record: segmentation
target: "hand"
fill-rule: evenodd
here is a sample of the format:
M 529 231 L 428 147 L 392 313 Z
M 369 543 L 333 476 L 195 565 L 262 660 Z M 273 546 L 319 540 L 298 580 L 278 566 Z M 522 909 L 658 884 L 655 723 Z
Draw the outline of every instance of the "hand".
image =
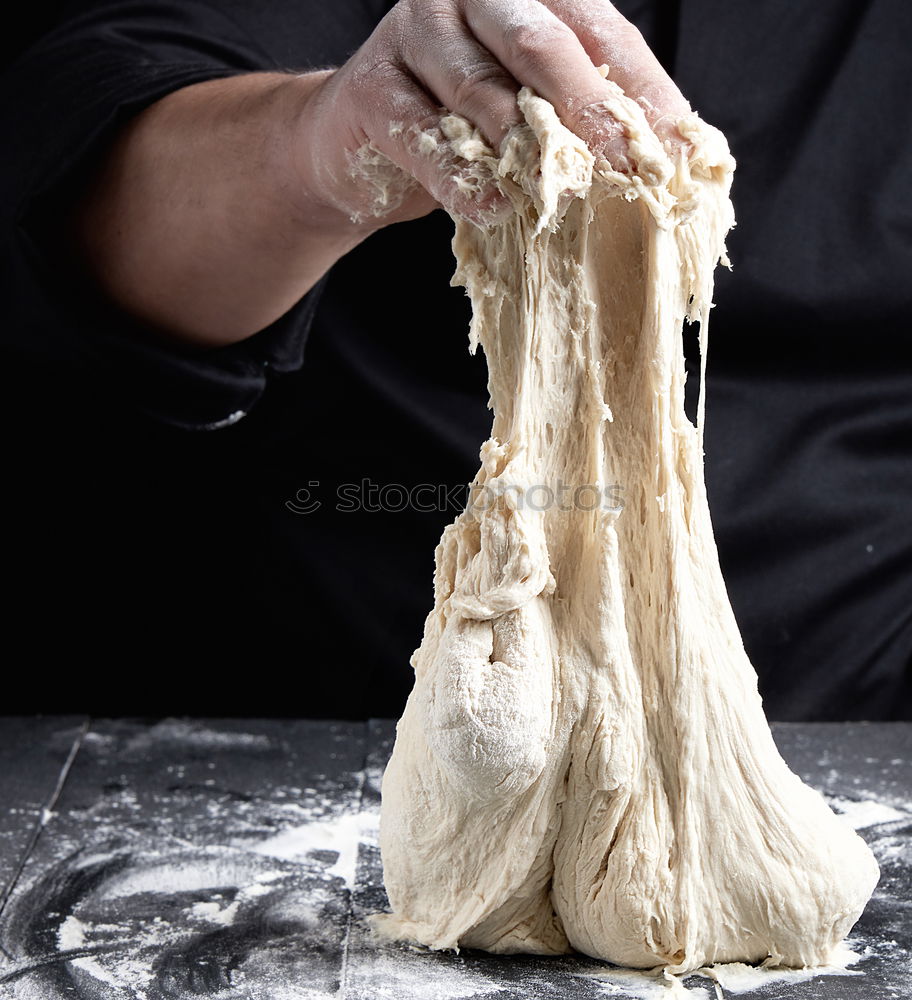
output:
M 506 208 L 503 196 L 467 162 L 455 156 L 439 125 L 444 108 L 470 120 L 495 150 L 520 118 L 516 103 L 518 88 L 526 84 L 553 104 L 566 125 L 617 169 L 627 169 L 625 133 L 603 106 L 611 91 L 595 66 L 608 64 L 610 79 L 643 105 L 649 125 L 665 141 L 682 142 L 674 126 L 690 109 L 636 30 L 605 0 L 400 0 L 358 52 L 341 69 L 294 76 L 286 73 L 247 74 L 186 86 L 157 102 L 127 122 L 97 168 L 70 222 L 81 262 L 107 297 L 154 329 L 192 345 L 215 348 L 248 337 L 288 311 L 337 260 L 380 226 L 424 215 L 439 205 L 484 225 Z
M 351 60 L 312 89 L 303 112 L 298 164 L 306 188 L 319 207 L 343 212 L 350 220 L 383 224 L 418 217 L 439 205 L 478 222 L 489 221 L 503 205 L 501 195 L 491 187 L 480 186 L 475 175 L 453 155 L 438 126 L 445 109 L 469 119 L 495 151 L 512 126 L 521 122 L 515 99 L 519 86 L 527 85 L 553 104 L 565 125 L 618 170 L 628 169 L 624 129 L 603 108 L 610 89 L 596 67 L 607 63 L 608 77 L 641 105 L 651 126 L 661 140 L 683 145 L 675 123 L 691 109 L 635 28 L 606 0 L 400 0 Z

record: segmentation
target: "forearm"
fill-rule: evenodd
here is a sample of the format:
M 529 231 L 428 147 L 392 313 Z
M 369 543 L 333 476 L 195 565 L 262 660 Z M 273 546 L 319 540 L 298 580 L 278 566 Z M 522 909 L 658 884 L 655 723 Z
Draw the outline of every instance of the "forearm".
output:
M 327 74 L 316 73 L 301 77 L 282 74 L 253 74 L 189 86 L 163 99 L 136 117 L 115 141 L 76 214 L 76 237 L 92 275 L 109 298 L 144 322 L 187 343 L 215 347 L 238 341 L 269 325 L 299 300 L 340 257 L 377 227 L 352 223 L 345 213 L 319 202 L 308 189 L 301 166 L 300 143 L 307 143 L 308 98 Z

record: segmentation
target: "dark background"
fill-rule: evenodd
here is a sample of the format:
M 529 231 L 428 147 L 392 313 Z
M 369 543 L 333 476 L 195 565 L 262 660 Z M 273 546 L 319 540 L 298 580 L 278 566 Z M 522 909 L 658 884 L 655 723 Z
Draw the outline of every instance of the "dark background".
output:
M 0 285 L 4 480 L 2 498 L 6 712 L 366 717 L 397 715 L 410 685 L 409 658 L 432 604 L 433 546 L 456 511 L 335 511 L 335 492 L 346 483 L 465 485 L 476 471 L 478 447 L 489 431 L 483 358 L 467 354 L 468 305 L 461 289 L 451 289 L 450 221 L 441 213 L 381 232 L 347 257 L 300 307 L 238 351 L 172 357 L 89 296 L 63 243 L 61 219 L 123 119 L 176 86 L 228 72 L 326 66 L 345 60 L 389 5 L 380 3 L 107 3 L 31 6 L 3 40 L 8 57 L 44 36 L 1 80 L 0 125 L 8 146 L 0 178 Z M 779 719 L 910 718 L 912 635 L 912 348 L 909 334 L 912 215 L 909 208 L 912 6 L 902 0 L 763 1 L 683 0 L 679 3 L 623 3 L 697 110 L 726 133 L 739 164 L 733 194 L 739 224 L 728 242 L 735 270 L 719 274 L 708 372 L 707 479 L 723 570 L 770 716 Z M 221 431 L 201 429 L 238 409 L 249 415 Z M 689 389 L 698 383 L 693 337 L 688 336 Z M 302 515 L 303 489 L 323 506 Z

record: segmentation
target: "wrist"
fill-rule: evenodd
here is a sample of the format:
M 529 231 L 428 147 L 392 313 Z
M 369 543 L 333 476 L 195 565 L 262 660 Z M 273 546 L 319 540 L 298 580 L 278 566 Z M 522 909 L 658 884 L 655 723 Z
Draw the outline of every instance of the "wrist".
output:
M 329 99 L 326 89 L 331 83 L 336 70 L 324 70 L 290 77 L 287 84 L 290 100 L 290 122 L 284 133 L 288 136 L 287 153 L 288 200 L 296 219 L 310 231 L 318 233 L 324 238 L 358 242 L 383 225 L 378 218 L 363 219 L 347 205 L 344 194 L 354 181 L 349 176 L 346 150 L 341 139 L 336 137 L 333 125 L 334 115 L 325 113 Z

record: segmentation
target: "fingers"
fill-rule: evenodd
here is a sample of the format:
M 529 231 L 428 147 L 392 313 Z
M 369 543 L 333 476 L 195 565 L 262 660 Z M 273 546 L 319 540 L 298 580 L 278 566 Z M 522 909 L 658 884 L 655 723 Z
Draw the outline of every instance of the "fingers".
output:
M 468 25 L 479 40 L 519 82 L 530 87 L 554 106 L 564 124 L 583 139 L 596 154 L 604 156 L 617 167 L 624 165 L 627 152 L 623 129 L 601 106 L 614 95 L 571 26 L 539 0 L 464 0 L 464 14 Z
M 641 170 L 653 154 L 643 146 L 644 130 L 617 109 L 617 86 L 639 103 L 650 128 L 644 131 L 656 151 L 655 137 L 684 145 L 675 125 L 690 108 L 633 25 L 624 19 L 607 0 L 399 0 L 360 52 L 339 72 L 339 79 L 354 84 L 340 104 L 348 113 L 327 118 L 327 132 L 337 132 L 340 118 L 348 119 L 348 151 L 363 149 L 378 151 L 450 211 L 483 224 L 504 213 L 506 200 L 480 166 L 455 151 L 466 151 L 439 127 L 446 108 L 472 123 L 495 152 L 510 129 L 522 120 L 515 98 L 521 85 L 530 87 L 553 105 L 562 121 L 617 170 Z M 406 218 L 427 210 L 423 193 L 416 196 L 380 162 L 361 157 L 362 180 L 374 193 L 373 216 Z M 610 83 L 595 67 L 609 65 Z M 610 114 L 612 105 L 625 123 Z
M 676 128 L 676 122 L 691 111 L 689 103 L 659 62 L 635 26 L 625 19 L 608 0 L 591 0 L 583 4 L 569 0 L 543 0 L 549 9 L 573 30 L 592 62 L 597 66 L 605 64 L 609 67 L 609 78 L 618 84 L 628 96 L 640 103 L 650 125 L 660 137 L 681 145 L 685 141 Z
M 520 123 L 521 117 L 515 100 L 519 85 L 504 66 L 471 34 L 455 6 L 439 7 L 422 0 L 413 9 L 414 24 L 403 40 L 405 62 L 411 71 L 440 105 L 466 118 L 476 126 L 493 149 L 497 150 L 511 127 Z
M 453 145 L 441 128 L 442 111 L 404 67 L 384 62 L 372 69 L 360 86 L 366 98 L 362 106 L 362 126 L 367 144 L 380 152 L 405 174 L 416 179 L 435 200 L 449 211 L 482 225 L 498 220 L 508 208 L 506 197 L 496 188 L 491 175 L 455 152 Z M 357 174 L 359 157 L 355 157 L 352 166 Z

